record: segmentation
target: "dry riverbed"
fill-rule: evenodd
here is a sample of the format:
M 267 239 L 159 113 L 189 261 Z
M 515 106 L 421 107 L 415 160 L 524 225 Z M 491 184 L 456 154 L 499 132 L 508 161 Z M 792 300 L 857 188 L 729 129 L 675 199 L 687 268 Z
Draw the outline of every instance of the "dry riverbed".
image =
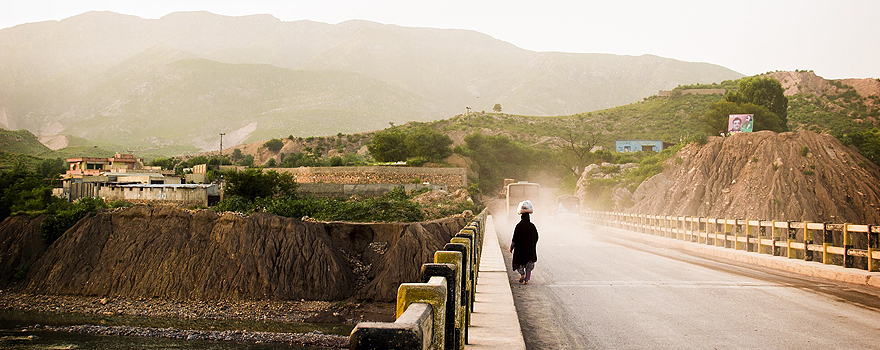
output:
M 394 305 L 390 303 L 374 303 L 347 301 L 334 302 L 318 301 L 232 301 L 228 300 L 208 301 L 189 300 L 185 301 L 148 298 L 114 298 L 23 294 L 0 291 L 0 310 L 33 313 L 80 314 L 113 317 L 137 317 L 199 320 L 248 321 L 299 324 L 304 323 L 353 325 L 361 321 L 378 321 L 389 322 L 394 320 Z M 317 330 L 301 332 L 251 331 L 244 329 L 222 330 L 200 329 L 178 329 L 183 327 L 147 327 L 124 325 L 36 325 L 34 329 L 94 334 L 139 336 L 197 340 L 260 342 L 277 342 L 334 348 L 347 347 L 348 336 L 327 334 Z

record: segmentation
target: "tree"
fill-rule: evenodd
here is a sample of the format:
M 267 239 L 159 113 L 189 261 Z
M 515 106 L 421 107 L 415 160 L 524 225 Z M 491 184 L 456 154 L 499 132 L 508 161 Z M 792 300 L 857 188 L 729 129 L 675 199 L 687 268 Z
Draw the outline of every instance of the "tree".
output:
M 738 90 L 729 92 L 724 98 L 729 102 L 744 104 L 749 103 L 765 107 L 768 110 L 776 115 L 781 121 L 782 132 L 788 130 L 787 125 L 787 118 L 788 98 L 784 95 L 784 91 L 780 82 L 772 78 L 754 76 L 744 78 L 740 80 Z M 756 123 L 759 122 L 756 115 Z
M 254 156 L 252 155 L 245 155 L 238 161 L 238 165 L 244 166 L 248 166 L 249 167 L 254 165 Z
M 0 220 L 4 219 L 14 212 L 19 211 L 35 211 L 45 209 L 47 205 L 52 202 L 52 189 L 39 174 L 28 169 L 22 163 L 17 163 L 11 170 L 0 172 Z
M 149 164 L 152 166 L 158 166 L 162 168 L 163 169 L 167 169 L 171 170 L 175 168 L 175 167 L 178 162 L 178 160 L 174 158 L 157 158 L 152 160 Z
M 709 110 L 699 118 L 703 131 L 710 135 L 716 135 L 727 132 L 728 122 L 728 116 L 731 114 L 754 114 L 754 122 L 753 131 L 768 130 L 779 132 L 786 131 L 783 120 L 777 115 L 763 106 L 750 103 L 739 103 L 722 100 L 713 103 L 709 105 Z
M 50 183 L 55 182 L 60 179 L 60 175 L 64 173 L 67 169 L 67 163 L 63 160 L 59 158 L 53 159 L 45 159 L 41 161 L 38 165 L 38 174 Z
M 284 145 L 282 140 L 280 139 L 272 139 L 266 142 L 262 145 L 272 152 L 276 153 L 282 149 Z
M 258 198 L 274 198 L 292 196 L 296 196 L 296 183 L 291 174 L 285 173 L 279 173 L 275 171 L 269 171 L 264 173 L 259 169 L 249 169 L 240 172 L 236 171 L 226 173 L 226 184 L 224 189 L 227 196 L 237 196 L 252 201 Z
M 880 129 L 876 128 L 869 130 L 859 131 L 843 135 L 840 139 L 845 145 L 857 147 L 860 153 L 874 163 L 880 165 Z
M 405 160 L 410 156 L 406 144 L 406 134 L 398 128 L 393 127 L 374 134 L 371 144 L 367 146 L 374 159 L 381 162 L 388 162 L 401 161 Z
M 426 127 L 420 127 L 406 134 L 405 142 L 410 157 L 420 157 L 428 161 L 437 161 L 449 156 L 452 152 L 450 147 L 453 143 L 450 137 L 436 130 Z
M 493 112 L 494 111 L 498 113 L 500 113 L 502 112 L 502 108 L 500 103 L 496 103 L 493 108 Z
M 502 185 L 504 178 L 513 178 L 522 179 L 534 169 L 546 166 L 547 155 L 517 143 L 504 136 L 498 135 L 483 135 L 478 132 L 465 137 L 465 147 L 457 148 L 457 152 L 461 152 L 475 161 L 471 167 L 479 176 L 477 181 L 479 190 L 488 193 Z
M 591 152 L 594 147 L 599 144 L 599 133 L 592 127 L 586 123 L 583 116 L 578 116 L 577 126 L 584 126 L 583 131 L 579 131 L 572 128 L 566 128 L 561 137 L 566 144 L 565 150 L 574 157 L 576 163 L 574 169 L 568 168 L 577 175 L 577 170 L 585 168 L 595 157 Z

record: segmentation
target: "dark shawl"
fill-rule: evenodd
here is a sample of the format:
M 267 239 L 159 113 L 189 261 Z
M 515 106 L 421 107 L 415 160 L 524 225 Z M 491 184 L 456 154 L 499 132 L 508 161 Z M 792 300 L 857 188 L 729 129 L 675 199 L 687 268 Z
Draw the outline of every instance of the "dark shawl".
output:
M 529 262 L 537 262 L 536 245 L 538 238 L 538 233 L 534 224 L 530 222 L 529 214 L 525 213 L 521 215 L 521 221 L 515 227 L 511 245 L 514 250 L 512 262 L 514 266 L 524 265 Z

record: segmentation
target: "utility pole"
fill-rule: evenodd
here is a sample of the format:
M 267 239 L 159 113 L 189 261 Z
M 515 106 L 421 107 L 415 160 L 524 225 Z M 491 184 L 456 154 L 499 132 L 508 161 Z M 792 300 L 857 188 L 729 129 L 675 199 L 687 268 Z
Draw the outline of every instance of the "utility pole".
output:
M 222 163 L 222 148 L 223 150 L 222 144 L 223 146 L 222 140 L 225 133 L 219 133 L 220 137 L 219 160 L 218 158 L 218 172 Z

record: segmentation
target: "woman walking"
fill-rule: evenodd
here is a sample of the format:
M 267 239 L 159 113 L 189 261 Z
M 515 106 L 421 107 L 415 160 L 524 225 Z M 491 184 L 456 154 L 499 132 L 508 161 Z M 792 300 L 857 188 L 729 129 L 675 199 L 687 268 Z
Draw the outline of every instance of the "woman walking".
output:
M 530 220 L 530 214 L 533 213 L 533 204 L 529 201 L 524 201 L 519 204 L 518 212 L 521 216 L 521 220 L 515 227 L 512 240 L 509 251 L 513 253 L 512 266 L 520 275 L 519 283 L 524 284 L 529 284 L 531 273 L 537 260 L 536 249 L 536 244 L 538 240 L 538 233 L 536 227 Z

